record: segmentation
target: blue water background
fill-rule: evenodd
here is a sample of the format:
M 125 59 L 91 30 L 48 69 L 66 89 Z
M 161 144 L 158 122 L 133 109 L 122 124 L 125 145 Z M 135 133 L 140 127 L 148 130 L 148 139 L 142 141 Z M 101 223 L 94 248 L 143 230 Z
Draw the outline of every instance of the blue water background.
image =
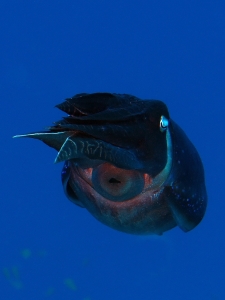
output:
M 225 1 L 192 0 L 186 1 L 132 0 L 96 1 L 64 0 L 49 1 L 37 0 L 2 0 L 0 4 L 0 121 L 1 137 L 0 160 L 1 167 L 0 242 L 0 300 L 28 299 L 131 300 L 165 299 L 180 300 L 212 300 L 225 299 L 225 232 L 224 158 L 225 68 Z M 144 99 L 161 99 L 167 104 L 172 118 L 183 128 L 198 150 L 204 164 L 209 201 L 206 215 L 201 224 L 191 232 L 183 233 L 178 227 L 161 236 L 139 237 L 117 232 L 99 223 L 85 210 L 77 207 L 68 201 L 63 193 L 60 176 L 62 164 L 53 164 L 56 152 L 37 140 L 12 139 L 12 135 L 41 130 L 64 115 L 53 106 L 77 93 L 102 91 L 132 94 Z

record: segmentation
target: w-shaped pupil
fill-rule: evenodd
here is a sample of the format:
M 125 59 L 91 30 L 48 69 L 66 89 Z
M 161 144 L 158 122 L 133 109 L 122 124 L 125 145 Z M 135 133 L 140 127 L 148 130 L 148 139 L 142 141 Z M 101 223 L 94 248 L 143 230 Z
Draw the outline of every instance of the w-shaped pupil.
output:
M 121 182 L 114 178 L 111 178 L 109 181 L 109 183 L 121 183 Z

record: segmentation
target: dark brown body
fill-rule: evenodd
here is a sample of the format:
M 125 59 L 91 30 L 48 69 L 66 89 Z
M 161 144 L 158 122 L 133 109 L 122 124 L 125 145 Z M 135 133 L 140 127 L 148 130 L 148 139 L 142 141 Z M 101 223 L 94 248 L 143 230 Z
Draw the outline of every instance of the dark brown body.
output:
M 178 225 L 183 231 L 188 231 L 194 228 L 202 219 L 206 210 L 207 198 L 204 180 L 204 172 L 201 160 L 195 148 L 180 127 L 170 119 L 166 105 L 162 101 L 152 100 L 141 100 L 133 96 L 107 93 L 97 93 L 93 94 L 80 94 L 68 99 L 57 107 L 64 111 L 69 115 L 44 132 L 38 132 L 21 136 L 29 137 L 41 140 L 58 151 L 56 162 L 65 161 L 62 176 L 63 185 L 66 196 L 74 203 L 87 209 L 96 219 L 110 227 L 130 234 L 160 234 Z

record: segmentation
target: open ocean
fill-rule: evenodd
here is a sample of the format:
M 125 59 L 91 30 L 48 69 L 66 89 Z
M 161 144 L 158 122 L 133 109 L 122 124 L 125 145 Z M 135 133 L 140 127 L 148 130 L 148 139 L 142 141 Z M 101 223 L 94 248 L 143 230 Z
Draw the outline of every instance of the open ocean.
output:
M 1 193 L 0 216 L 0 300 L 65 300 L 191 300 L 225 300 L 225 132 L 225 0 L 192 0 L 186 1 L 132 0 L 96 1 L 66 0 L 47 1 L 39 0 L 2 0 L 0 4 L 0 126 L 1 130 L 0 171 Z M 108 92 L 132 94 L 142 99 L 160 99 L 166 103 L 172 119 L 179 124 L 197 148 L 204 164 L 208 199 L 207 212 L 202 222 L 192 231 L 185 233 L 177 227 L 159 236 L 134 236 L 116 231 L 98 222 L 85 210 L 71 203 L 64 194 L 61 182 L 62 163 L 54 164 L 56 151 L 33 139 L 11 139 L 15 135 L 41 130 L 66 115 L 53 107 L 76 93 Z

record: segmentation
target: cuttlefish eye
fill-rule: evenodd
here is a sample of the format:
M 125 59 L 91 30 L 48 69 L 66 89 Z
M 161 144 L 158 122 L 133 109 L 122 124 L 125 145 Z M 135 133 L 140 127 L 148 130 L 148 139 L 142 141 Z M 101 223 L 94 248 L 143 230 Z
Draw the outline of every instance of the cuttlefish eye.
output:
M 143 174 L 135 170 L 127 170 L 118 168 L 113 165 L 109 163 L 104 163 L 93 169 L 92 176 L 92 181 L 94 189 L 101 195 L 106 198 L 110 200 L 118 202 L 131 199 L 142 192 L 144 185 L 144 178 Z
M 161 116 L 160 121 L 160 131 L 162 132 L 166 130 L 169 124 L 169 123 L 168 119 L 164 116 Z

